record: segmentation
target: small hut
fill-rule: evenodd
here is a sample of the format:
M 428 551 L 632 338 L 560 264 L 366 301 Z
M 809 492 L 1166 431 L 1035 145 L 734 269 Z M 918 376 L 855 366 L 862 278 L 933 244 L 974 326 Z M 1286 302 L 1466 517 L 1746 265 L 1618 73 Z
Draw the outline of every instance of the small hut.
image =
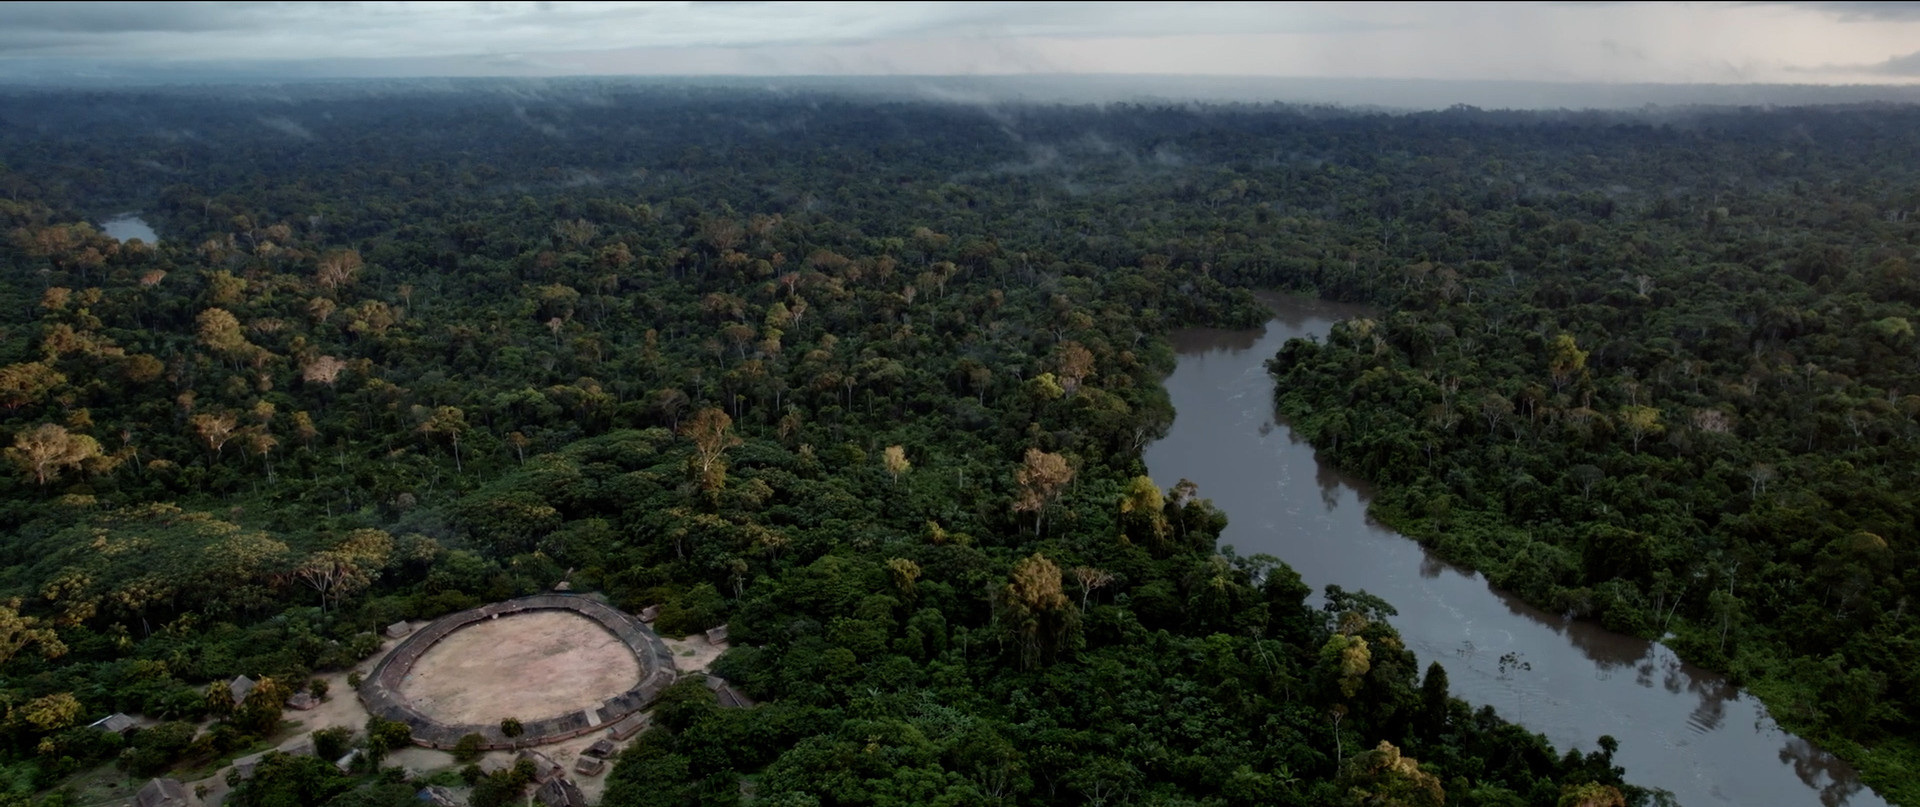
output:
M 136 807 L 196 807 L 199 802 L 180 780 L 168 778 L 156 778 L 151 780 L 137 792 L 134 803 Z
M 125 736 L 138 727 L 135 720 L 126 714 L 117 712 L 92 723 L 88 727 L 98 729 L 104 732 Z
M 307 691 L 303 690 L 292 695 L 285 704 L 289 708 L 302 711 L 308 711 L 318 708 L 321 704 L 320 700 Z
M 604 760 L 612 757 L 616 752 L 617 748 L 612 740 L 603 738 L 597 741 L 581 752 L 584 756 Z
M 583 793 L 575 783 L 563 777 L 556 777 L 543 783 L 534 796 L 548 807 L 587 807 L 588 803 Z
M 704 682 L 708 689 L 714 693 L 716 697 L 717 705 L 722 708 L 752 708 L 756 703 L 724 679 L 718 676 L 707 675 Z
M 609 730 L 610 736 L 617 741 L 624 741 L 631 738 L 645 728 L 647 724 L 647 719 L 644 714 L 636 713 L 625 718 L 613 724 Z
M 588 776 L 598 776 L 605 770 L 607 764 L 604 760 L 584 756 L 578 759 L 574 768 L 575 773 Z
M 648 623 L 654 622 L 658 617 L 662 609 L 662 605 L 657 604 L 648 606 L 638 613 L 641 621 Z
M 258 683 L 243 674 L 230 681 L 229 690 L 233 703 L 240 704 L 244 702 L 246 698 L 255 688 Z
M 387 626 L 384 630 L 384 633 L 387 638 L 394 639 L 398 639 L 406 636 L 413 632 L 412 626 L 407 622 L 403 620 Z
M 565 769 L 556 763 L 549 757 L 537 751 L 529 749 L 520 751 L 516 758 L 516 765 L 518 760 L 530 760 L 534 766 L 534 781 L 543 784 L 556 777 L 564 775 Z
M 491 776 L 510 770 L 514 765 L 498 757 L 489 756 L 479 761 L 476 765 L 483 774 Z
M 717 627 L 710 629 L 705 632 L 705 636 L 709 644 L 718 645 L 726 643 L 728 639 L 728 625 L 724 624 Z

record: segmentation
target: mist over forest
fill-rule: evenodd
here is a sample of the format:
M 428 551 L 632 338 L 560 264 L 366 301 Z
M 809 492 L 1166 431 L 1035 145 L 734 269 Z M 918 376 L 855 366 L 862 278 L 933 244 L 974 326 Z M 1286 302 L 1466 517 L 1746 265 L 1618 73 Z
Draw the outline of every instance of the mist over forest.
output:
M 1255 290 L 1307 293 L 1373 310 L 1271 356 L 1275 407 L 1327 458 L 1376 486 L 1373 515 L 1532 605 L 1665 645 L 1757 694 L 1782 726 L 1847 761 L 1880 799 L 1920 806 L 1920 627 L 1908 601 L 1920 583 L 1920 340 L 1920 112 L 1905 89 L 1272 81 L 1214 95 L 1200 79 L 322 80 L 132 89 L 15 85 L 0 96 L 0 500 L 0 804 L 101 804 L 156 776 L 208 783 L 231 805 L 404 805 L 429 783 L 480 806 L 523 803 L 532 766 L 485 772 L 459 750 L 425 771 L 391 764 L 411 730 L 378 717 L 313 733 L 314 755 L 270 753 L 246 778 L 219 772 L 299 736 L 294 695 L 349 701 L 387 626 L 566 587 L 638 615 L 675 641 L 725 625 L 728 647 L 705 671 L 754 702 L 734 709 L 698 674 L 668 688 L 605 775 L 601 805 L 1658 805 L 1672 800 L 1615 764 L 1616 736 L 1568 749 L 1452 694 L 1440 664 L 1422 666 L 1394 628 L 1394 605 L 1362 591 L 1312 591 L 1280 557 L 1239 555 L 1216 541 L 1231 517 L 1188 481 L 1148 478 L 1141 449 L 1168 432 L 1174 329 L 1259 327 L 1270 316 Z M 160 241 L 116 240 L 100 223 L 133 212 Z M 90 725 L 115 712 L 141 719 L 126 736 Z

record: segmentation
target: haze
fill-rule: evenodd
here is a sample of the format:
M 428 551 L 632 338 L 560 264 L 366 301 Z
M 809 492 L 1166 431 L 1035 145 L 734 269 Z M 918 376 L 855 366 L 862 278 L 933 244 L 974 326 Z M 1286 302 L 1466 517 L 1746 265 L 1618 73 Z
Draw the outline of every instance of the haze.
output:
M 1489 3 L 1284 4 L 820 3 L 329 3 L 16 3 L 0 5 L 0 81 L 120 83 L 382 77 L 724 76 L 862 76 L 1155 75 L 1629 84 L 1854 84 L 1891 88 L 1920 82 L 1920 3 L 1493 4 Z

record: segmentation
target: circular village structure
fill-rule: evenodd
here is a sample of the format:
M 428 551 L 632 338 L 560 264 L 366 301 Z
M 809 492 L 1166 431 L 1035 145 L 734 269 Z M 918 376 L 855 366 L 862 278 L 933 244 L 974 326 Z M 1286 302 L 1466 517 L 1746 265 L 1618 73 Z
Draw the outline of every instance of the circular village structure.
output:
M 565 594 L 545 594 L 504 601 L 445 616 L 405 637 L 374 669 L 357 692 L 370 714 L 409 725 L 414 743 L 443 750 L 452 749 L 464 735 L 479 734 L 483 749 L 506 749 L 556 742 L 607 727 L 649 706 L 678 676 L 671 651 L 650 628 L 635 617 L 588 597 Z M 403 692 L 415 674 L 415 666 L 445 639 L 462 630 L 503 618 L 539 614 L 580 616 L 602 628 L 638 662 L 638 683 L 594 706 L 545 715 L 500 714 L 489 723 L 448 722 L 415 703 Z M 510 717 L 522 721 L 523 730 L 516 738 L 504 735 L 499 720 Z M 532 684 L 515 681 L 509 670 L 508 680 L 515 686 Z M 519 643 L 517 639 L 498 642 L 503 647 Z

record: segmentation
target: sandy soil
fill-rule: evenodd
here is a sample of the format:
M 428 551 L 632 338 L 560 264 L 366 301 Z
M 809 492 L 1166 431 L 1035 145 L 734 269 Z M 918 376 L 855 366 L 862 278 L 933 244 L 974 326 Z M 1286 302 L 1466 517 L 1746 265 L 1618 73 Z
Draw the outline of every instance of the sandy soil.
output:
M 454 632 L 432 647 L 415 665 L 399 689 L 418 709 L 445 723 L 493 723 L 510 716 L 529 721 L 593 707 L 640 681 L 640 663 L 620 640 L 593 620 L 565 611 L 536 611 L 480 622 Z
M 727 642 L 709 643 L 702 634 L 695 634 L 684 639 L 675 639 L 663 636 L 661 639 L 675 655 L 674 664 L 679 673 L 705 672 L 713 661 L 730 646 Z
M 286 710 L 283 718 L 298 725 L 274 738 L 276 747 L 287 750 L 308 741 L 311 731 L 344 726 L 360 733 L 369 715 L 346 682 L 348 671 L 318 675 L 329 682 L 330 698 L 312 711 Z M 601 654 L 615 657 L 612 666 L 624 669 L 623 678 L 601 697 L 623 691 L 639 678 L 638 664 L 616 639 L 588 619 L 556 612 L 539 612 L 508 617 L 464 629 L 445 639 L 415 667 L 415 676 L 445 648 L 491 626 L 495 630 L 493 642 L 498 645 L 502 621 L 557 616 L 569 634 L 581 634 L 594 647 L 612 648 Z M 580 751 L 608 734 L 598 731 L 538 749 L 563 765 L 591 802 L 598 802 L 605 790 L 605 775 L 585 776 L 571 772 Z M 391 753 L 385 763 L 422 775 L 458 767 L 448 752 L 411 746 Z M 685 640 L 665 640 L 675 652 L 677 666 L 683 671 L 703 670 L 727 645 L 711 645 L 698 635 Z M 498 670 L 464 682 L 451 675 L 461 689 L 494 684 L 498 690 L 530 680 L 515 670 L 523 665 L 504 659 L 505 674 Z M 228 767 L 222 767 L 209 777 L 186 783 L 191 787 L 202 784 L 208 788 L 207 806 L 220 805 L 229 789 L 224 782 Z M 366 676 L 400 641 L 386 639 L 381 650 L 355 666 L 354 670 Z M 587 659 L 570 662 L 586 668 L 585 672 L 596 672 L 605 661 L 595 662 L 590 652 Z M 518 631 L 529 622 L 512 622 L 508 638 L 519 638 Z M 499 751 L 488 754 L 510 762 L 517 751 Z M 506 648 L 492 647 L 488 654 L 497 658 L 512 655 Z M 571 689 L 564 681 L 549 684 L 563 695 Z M 541 714 L 526 713 L 526 717 L 542 717 L 564 711 L 564 707 Z M 597 704 L 600 700 L 592 698 L 575 709 Z M 486 715 L 485 722 L 496 720 L 505 713 Z M 541 628 L 535 623 L 535 636 Z M 415 622 L 416 629 L 426 622 Z M 549 629 L 547 636 L 558 635 Z M 419 697 L 409 690 L 409 697 Z

